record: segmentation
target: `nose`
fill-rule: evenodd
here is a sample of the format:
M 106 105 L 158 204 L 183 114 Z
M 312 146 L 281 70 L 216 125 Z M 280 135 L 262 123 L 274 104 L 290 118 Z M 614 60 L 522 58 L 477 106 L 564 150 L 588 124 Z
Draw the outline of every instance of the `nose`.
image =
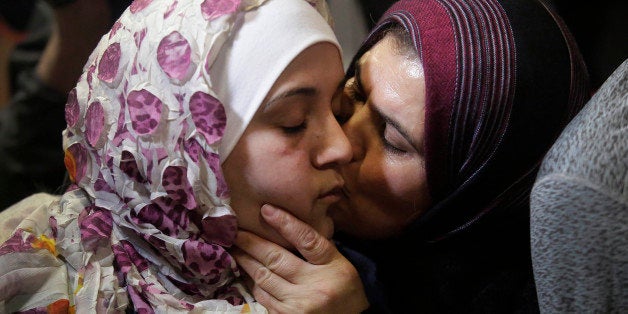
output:
M 319 145 L 321 145 L 317 155 L 314 159 L 316 168 L 333 167 L 343 165 L 348 163 L 351 159 L 351 145 L 348 139 L 337 120 L 331 114 L 322 129 Z

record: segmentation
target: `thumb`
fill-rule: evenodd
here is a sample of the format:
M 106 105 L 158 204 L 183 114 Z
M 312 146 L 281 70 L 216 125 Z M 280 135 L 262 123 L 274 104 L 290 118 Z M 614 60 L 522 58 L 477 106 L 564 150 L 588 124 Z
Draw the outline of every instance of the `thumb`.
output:
M 333 261 L 336 256 L 340 254 L 332 241 L 324 237 L 309 225 L 282 209 L 272 205 L 266 204 L 261 207 L 261 213 L 264 220 L 297 249 L 304 259 L 313 264 L 318 265 L 327 264 Z

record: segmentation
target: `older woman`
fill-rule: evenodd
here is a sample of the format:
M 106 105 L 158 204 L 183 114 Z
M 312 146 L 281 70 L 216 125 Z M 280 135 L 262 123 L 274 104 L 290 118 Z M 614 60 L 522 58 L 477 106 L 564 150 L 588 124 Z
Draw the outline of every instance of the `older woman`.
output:
M 360 271 L 373 309 L 397 312 L 538 312 L 538 307 L 530 255 L 529 224 L 529 194 L 541 160 L 563 128 L 584 104 L 589 94 L 586 71 L 575 44 L 559 17 L 539 0 L 500 1 L 494 0 L 402 0 L 393 5 L 383 17 L 365 42 L 349 72 L 343 100 L 347 114 L 343 128 L 352 143 L 354 159 L 341 170 L 346 183 L 346 198 L 332 212 L 345 253 Z M 331 245 L 313 234 L 276 208 L 266 207 L 262 213 L 275 213 L 267 219 L 300 247 L 309 264 L 245 233 L 238 236 L 239 247 L 249 254 L 240 255 L 244 269 L 256 279 L 255 292 L 261 302 L 272 308 L 289 309 L 296 304 L 309 308 L 315 295 L 325 295 L 324 305 L 337 298 L 360 298 L 352 273 Z M 324 280 L 327 269 L 332 275 Z

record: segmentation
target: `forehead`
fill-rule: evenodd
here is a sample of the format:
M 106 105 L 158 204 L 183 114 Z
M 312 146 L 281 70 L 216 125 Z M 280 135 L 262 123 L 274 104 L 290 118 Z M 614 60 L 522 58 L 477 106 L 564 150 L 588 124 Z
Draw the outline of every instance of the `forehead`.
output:
M 313 45 L 305 49 L 294 59 L 290 63 L 283 71 L 273 85 L 266 97 L 266 102 L 281 94 L 290 93 L 290 90 L 308 88 L 315 89 L 317 93 L 324 92 L 334 91 L 338 83 L 343 78 L 343 72 L 342 63 L 338 49 L 335 45 L 327 42 L 322 42 Z
M 359 59 L 360 73 L 363 86 L 368 95 L 371 105 L 377 107 L 377 109 L 397 119 L 401 122 L 407 122 L 407 126 L 416 125 L 422 117 L 422 112 L 425 107 L 425 80 L 422 65 L 418 58 L 399 51 L 396 41 L 389 35 L 381 40 Z

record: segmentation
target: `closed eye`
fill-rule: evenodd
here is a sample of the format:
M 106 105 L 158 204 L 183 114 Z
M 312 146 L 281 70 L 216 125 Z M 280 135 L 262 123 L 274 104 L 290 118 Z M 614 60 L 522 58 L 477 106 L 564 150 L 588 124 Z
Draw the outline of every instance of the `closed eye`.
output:
M 380 137 L 381 137 L 383 145 L 384 145 L 384 149 L 389 152 L 396 155 L 401 155 L 406 153 L 408 152 L 404 149 L 400 148 L 387 138 L 386 129 L 390 126 L 385 126 L 385 128 Z
M 345 93 L 349 98 L 352 102 L 365 102 L 366 100 L 365 94 L 361 86 L 361 85 L 356 77 L 354 77 L 347 81 L 347 82 L 345 86 Z
M 282 126 L 281 128 L 284 133 L 289 135 L 293 135 L 298 134 L 305 130 L 307 128 L 307 124 L 305 121 L 295 126 Z

